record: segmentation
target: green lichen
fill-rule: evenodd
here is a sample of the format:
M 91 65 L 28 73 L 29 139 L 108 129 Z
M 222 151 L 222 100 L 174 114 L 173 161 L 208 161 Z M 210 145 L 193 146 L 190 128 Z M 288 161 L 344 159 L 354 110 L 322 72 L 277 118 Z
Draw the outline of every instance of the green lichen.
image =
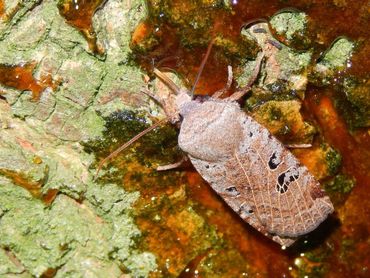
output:
M 96 57 L 88 53 L 86 41 L 79 31 L 68 25 L 60 15 L 55 1 L 29 1 L 23 4 L 27 9 L 21 8 L 12 21 L 0 23 L 0 63 L 17 64 L 34 61 L 38 64 L 33 75 L 38 80 L 43 74 L 62 81 L 53 93 L 50 87 L 43 92 L 39 102 L 31 102 L 29 93 L 1 87 L 10 106 L 5 101 L 0 101 L 0 112 L 2 140 L 0 144 L 0 162 L 2 171 L 0 178 L 0 256 L 1 274 L 20 277 L 39 276 L 56 272 L 54 277 L 121 277 L 123 269 L 134 277 L 146 277 L 156 266 L 154 254 L 137 250 L 136 240 L 141 235 L 132 218 L 132 204 L 139 197 L 137 192 L 128 193 L 115 184 L 99 185 L 92 181 L 93 174 L 88 169 L 94 158 L 82 149 L 81 142 L 103 135 L 104 119 L 101 114 L 108 115 L 118 107 L 127 108 L 128 103 L 116 97 L 109 100 L 111 92 L 134 91 L 139 91 L 143 83 L 140 69 L 133 65 L 130 57 L 129 40 L 132 29 L 146 14 L 143 1 L 130 1 L 130 7 L 121 1 L 112 0 L 99 10 L 94 28 L 103 44 L 109 46 L 105 57 Z M 54 188 L 58 194 L 51 204 L 45 204 L 21 186 L 26 184 L 37 185 L 36 192 L 42 196 Z M 7 258 L 15 257 L 21 266 L 19 273 Z M 38 6 L 27 5 L 38 2 Z M 3 250 L 10 253 L 4 256 Z
M 355 46 L 353 42 L 346 38 L 337 38 L 333 43 L 329 49 L 323 56 L 319 64 L 324 66 L 330 69 L 331 70 L 339 70 L 344 68 L 349 60 L 353 51 L 354 47 Z
M 136 256 L 144 256 L 153 262 L 143 267 L 142 262 L 135 263 L 130 261 L 126 262 L 131 256 L 131 249 L 134 245 L 133 239 L 141 234 L 128 214 L 132 204 L 138 197 L 138 193 L 126 193 L 115 185 L 100 186 L 95 184 L 90 184 L 86 193 L 86 200 L 81 204 L 64 195 L 59 195 L 49 208 L 39 201 L 35 199 L 25 190 L 2 180 L 0 187 L 1 196 L 0 205 L 5 214 L 1 217 L 0 234 L 0 244 L 3 248 L 7 248 L 14 254 L 24 267 L 34 275 L 39 276 L 48 269 L 58 269 L 57 277 L 65 277 L 65 275 L 84 276 L 92 274 L 96 277 L 106 277 L 108 272 L 113 277 L 120 276 L 120 265 L 124 266 L 132 273 L 139 276 L 146 276 L 149 270 L 155 267 L 154 257 L 146 252 L 142 254 L 135 251 Z
M 148 252 L 145 252 L 141 253 L 131 254 L 125 262 L 125 267 L 131 272 L 135 274 L 135 277 L 148 277 L 149 273 L 148 269 L 149 270 L 153 270 L 156 269 L 157 265 L 155 261 L 155 258 L 153 254 Z
M 355 47 L 355 43 L 344 37 L 338 37 L 332 44 L 324 53 L 315 66 L 310 74 L 310 81 L 315 84 L 322 86 L 324 85 L 328 85 L 332 83 L 338 85 L 342 84 L 344 79 L 337 79 L 336 76 L 350 66 L 350 59 Z
M 265 62 L 268 66 L 263 68 L 260 74 L 259 86 L 267 90 L 275 84 L 285 84 L 285 93 L 292 92 L 294 91 L 295 96 L 302 95 L 306 88 L 307 80 L 307 70 L 311 61 L 312 52 L 308 51 L 303 51 L 299 52 L 288 46 L 278 43 L 270 32 L 267 23 L 257 23 L 241 31 L 242 37 L 250 40 L 254 40 L 258 45 L 260 49 L 264 51 L 265 55 Z M 236 79 L 240 87 L 247 84 L 255 66 L 255 61 L 244 60 L 241 64 L 241 73 L 236 73 Z M 267 32 L 257 33 L 253 31 L 256 28 L 260 28 L 265 30 Z M 271 45 L 272 40 L 280 45 L 277 47 Z
M 305 13 L 301 12 L 282 12 L 275 15 L 271 18 L 270 23 L 275 29 L 278 34 L 282 34 L 286 36 L 288 40 L 292 40 L 297 34 L 302 33 L 305 31 L 307 23 L 307 16 Z
M 7 172 L 12 173 L 17 173 L 21 175 L 32 184 L 35 183 L 42 183 L 46 180 L 48 173 L 46 165 L 38 164 L 34 163 L 34 159 L 35 155 L 31 153 L 20 149 L 16 147 L 16 144 L 12 144 L 12 142 L 8 142 L 4 140 L 0 147 L 3 149 L 0 153 L 0 172 L 4 174 Z
M 256 66 L 256 61 L 254 60 L 242 59 L 241 62 L 241 66 L 242 70 L 241 72 L 237 74 L 235 78 L 238 85 L 238 87 L 242 87 L 246 86 L 249 82 L 252 76 L 253 72 L 253 70 Z
M 1 237 L 0 244 L 3 248 L 8 248 L 20 261 L 34 275 L 40 276 L 44 272 L 50 267 L 55 268 L 63 263 L 62 257 L 68 250 L 60 250 L 59 245 L 59 241 L 53 241 L 54 237 L 47 237 L 43 231 L 47 230 L 46 222 L 44 218 L 44 205 L 39 201 L 33 200 L 30 194 L 26 191 L 2 180 L 0 187 L 1 195 L 1 206 L 5 213 L 1 219 L 0 233 Z
M 155 258 L 150 252 L 144 252 L 130 251 L 135 245 L 134 239 L 141 235 L 140 231 L 135 227 L 132 219 L 126 214 L 131 211 L 132 205 L 137 199 L 140 196 L 138 192 L 127 193 L 120 188 L 113 184 L 100 185 L 92 184 L 86 194 L 86 198 L 99 215 L 112 225 L 113 230 L 112 231 L 111 240 L 109 243 L 109 254 L 110 258 L 117 260 L 130 272 L 140 277 L 146 277 L 149 271 L 156 267 Z
M 52 52 L 48 60 L 52 60 L 60 62 L 58 58 L 51 56 L 57 53 L 52 49 L 70 49 L 79 44 L 85 44 L 84 39 L 78 32 L 78 31 L 64 23 L 64 19 L 60 17 L 54 1 L 45 1 L 32 11 L 32 16 L 24 16 L 20 11 L 11 23 L 5 23 L 9 29 L 10 27 L 12 32 L 1 31 L 3 38 L 0 42 L 0 63 L 11 64 L 18 64 L 27 61 L 31 61 L 35 58 L 35 54 L 40 52 L 40 50 L 47 49 Z M 28 4 L 33 2 L 34 4 L 39 1 L 36 0 L 23 2 Z M 30 32 L 30 28 L 34 28 L 34 32 Z
M 11 258 L 11 254 L 9 254 L 9 252 L 2 249 L 0 249 L 0 276 L 6 277 L 4 276 L 7 275 L 12 275 L 10 274 L 17 275 L 17 276 L 21 274 L 25 271 L 22 265 L 17 264 L 16 259 Z
M 308 65 L 310 64 L 311 60 L 312 53 L 310 52 L 301 52 L 303 53 L 294 52 L 293 50 L 286 47 L 283 47 L 281 51 L 279 51 L 276 57 L 281 68 L 281 69 L 284 73 L 284 75 L 288 76 L 294 74 L 303 73 L 304 70 L 307 69 Z
M 4 39 L 9 33 L 12 28 L 21 20 L 24 18 L 27 13 L 35 8 L 40 2 L 39 0 L 30 0 L 28 1 L 4 1 L 5 10 L 6 14 L 6 20 L 1 20 L 0 25 L 0 41 Z M 29 34 L 28 38 L 32 37 Z

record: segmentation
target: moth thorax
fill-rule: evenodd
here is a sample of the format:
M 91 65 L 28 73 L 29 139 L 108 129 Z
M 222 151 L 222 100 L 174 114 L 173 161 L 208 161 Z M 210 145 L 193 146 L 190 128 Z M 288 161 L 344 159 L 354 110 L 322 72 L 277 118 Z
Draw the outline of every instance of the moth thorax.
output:
M 179 137 L 179 144 L 180 148 L 194 158 L 198 158 L 207 161 L 220 161 L 232 156 L 236 149 L 239 147 L 242 136 L 241 128 L 238 119 L 238 115 L 234 109 L 233 105 L 220 102 L 208 101 L 201 103 L 192 100 L 190 103 L 185 104 L 183 108 L 185 112 L 181 126 Z
M 199 103 L 195 102 L 197 101 L 192 101 L 190 96 L 186 94 L 186 96 L 177 95 L 176 102 L 180 114 L 183 118 L 190 114 L 195 108 L 199 106 Z

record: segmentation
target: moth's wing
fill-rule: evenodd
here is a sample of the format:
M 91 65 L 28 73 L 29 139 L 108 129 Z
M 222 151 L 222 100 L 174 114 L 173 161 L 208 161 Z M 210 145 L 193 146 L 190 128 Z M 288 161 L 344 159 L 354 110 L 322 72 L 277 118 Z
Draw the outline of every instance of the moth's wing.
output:
M 190 157 L 192 163 L 205 180 L 209 182 L 212 187 L 228 204 L 234 210 L 247 222 L 260 231 L 282 244 L 289 245 L 294 239 L 315 229 L 333 210 L 330 200 L 321 189 L 319 184 L 303 165 L 274 137 L 264 128 L 247 115 L 242 113 L 239 120 L 243 129 L 244 136 L 240 146 L 230 158 L 224 161 L 210 162 Z
M 253 210 L 255 206 L 251 198 L 249 188 L 240 189 L 235 180 L 230 176 L 230 169 L 227 169 L 224 162 L 210 162 L 194 158 L 190 156 L 193 165 L 201 175 L 211 186 L 216 193 L 221 196 L 226 203 L 246 222 L 262 233 L 266 236 L 272 239 L 281 245 L 288 246 L 295 242 L 296 238 L 285 238 L 270 234 L 265 227 L 257 217 Z
M 226 201 L 226 203 L 246 221 L 253 226 L 258 230 L 262 232 L 264 230 L 260 223 L 253 213 L 251 213 L 252 207 L 251 200 L 245 199 L 245 194 L 241 193 L 234 181 L 229 179 L 228 169 L 225 166 L 225 162 L 210 162 L 194 158 L 190 156 L 190 159 L 193 165 L 203 178 L 210 184 L 214 191 Z M 246 191 L 250 189 L 245 188 Z
M 260 125 L 250 117 L 244 114 L 240 119 L 244 134 L 244 140 L 236 152 L 234 157 L 226 164 L 226 169 L 235 169 L 233 172 L 235 182 L 242 188 L 250 188 L 249 192 L 252 199 L 255 210 L 256 216 L 269 233 L 275 235 L 282 237 L 296 237 L 307 233 L 313 230 L 333 212 L 333 206 L 329 198 L 321 188 L 317 180 L 309 173 L 307 168 L 298 161 L 289 150 L 284 147 L 277 139 L 270 134 L 268 130 Z M 237 177 L 240 174 L 243 178 Z

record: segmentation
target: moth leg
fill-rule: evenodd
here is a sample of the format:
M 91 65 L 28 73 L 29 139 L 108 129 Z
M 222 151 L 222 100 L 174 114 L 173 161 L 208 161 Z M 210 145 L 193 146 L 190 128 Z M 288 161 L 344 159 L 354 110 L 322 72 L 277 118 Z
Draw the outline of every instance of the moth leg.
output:
M 111 153 L 99 163 L 94 179 L 94 180 L 97 178 L 100 171 L 106 162 L 118 155 L 121 152 L 133 143 L 151 131 L 159 126 L 163 123 L 167 121 L 167 119 L 162 119 L 164 120 L 161 120 L 149 127 L 144 130 L 135 136 L 127 142 Z
M 282 238 L 276 235 L 272 236 L 269 236 L 272 240 L 278 243 L 282 246 L 282 249 L 286 249 L 284 248 L 288 247 L 293 244 L 296 240 L 297 239 L 291 238 Z
M 226 85 L 223 89 L 217 91 L 211 96 L 214 98 L 218 98 L 222 96 L 225 93 L 231 88 L 231 86 L 233 78 L 233 73 L 232 68 L 229 64 L 228 69 L 228 77 Z
M 167 76 L 162 72 L 156 68 L 154 68 L 154 74 L 169 88 L 176 94 L 179 94 L 180 90 L 180 88 Z
M 310 143 L 306 144 L 285 144 L 285 147 L 293 149 L 296 148 L 308 148 L 312 147 L 312 144 Z
M 262 51 L 257 57 L 256 61 L 256 65 L 254 69 L 251 77 L 246 86 L 242 87 L 239 91 L 237 91 L 227 98 L 227 100 L 232 101 L 236 101 L 243 97 L 246 93 L 250 91 L 253 84 L 256 80 L 260 71 L 261 66 L 263 58 L 264 58 L 264 54 Z
M 157 95 L 156 95 L 147 88 L 143 88 L 142 90 L 141 88 L 141 92 L 153 99 L 163 107 L 164 107 L 164 103 L 163 99 L 162 99 Z
M 157 171 L 163 171 L 170 170 L 178 168 L 182 166 L 187 162 L 188 162 L 188 158 L 187 156 L 183 156 L 183 158 L 179 161 L 178 162 L 166 165 L 159 166 L 157 167 Z

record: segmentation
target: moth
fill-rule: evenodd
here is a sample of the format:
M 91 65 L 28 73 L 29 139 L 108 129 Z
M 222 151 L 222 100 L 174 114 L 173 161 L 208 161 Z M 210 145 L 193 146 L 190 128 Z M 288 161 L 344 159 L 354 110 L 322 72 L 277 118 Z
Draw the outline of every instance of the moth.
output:
M 171 124 L 180 125 L 178 140 L 179 147 L 187 156 L 197 171 L 224 200 L 243 220 L 268 237 L 286 247 L 290 245 L 299 237 L 312 231 L 332 213 L 334 209 L 330 199 L 320 187 L 319 183 L 282 143 L 277 140 L 268 130 L 243 111 L 236 101 L 249 91 L 258 74 L 263 55 L 259 55 L 257 64 L 250 82 L 246 86 L 229 97 L 224 99 L 219 99 L 225 90 L 218 91 L 211 97 L 202 100 L 192 97 L 188 89 L 180 88 L 163 73 L 155 68 L 154 74 L 174 92 L 165 98 L 161 98 L 147 90 L 142 91 L 158 101 L 163 108 Z M 116 155 L 134 141 L 162 123 L 157 123 L 132 139 L 100 163 L 99 168 L 109 159 Z M 227 87 L 231 85 L 232 75 L 229 68 L 229 77 Z

